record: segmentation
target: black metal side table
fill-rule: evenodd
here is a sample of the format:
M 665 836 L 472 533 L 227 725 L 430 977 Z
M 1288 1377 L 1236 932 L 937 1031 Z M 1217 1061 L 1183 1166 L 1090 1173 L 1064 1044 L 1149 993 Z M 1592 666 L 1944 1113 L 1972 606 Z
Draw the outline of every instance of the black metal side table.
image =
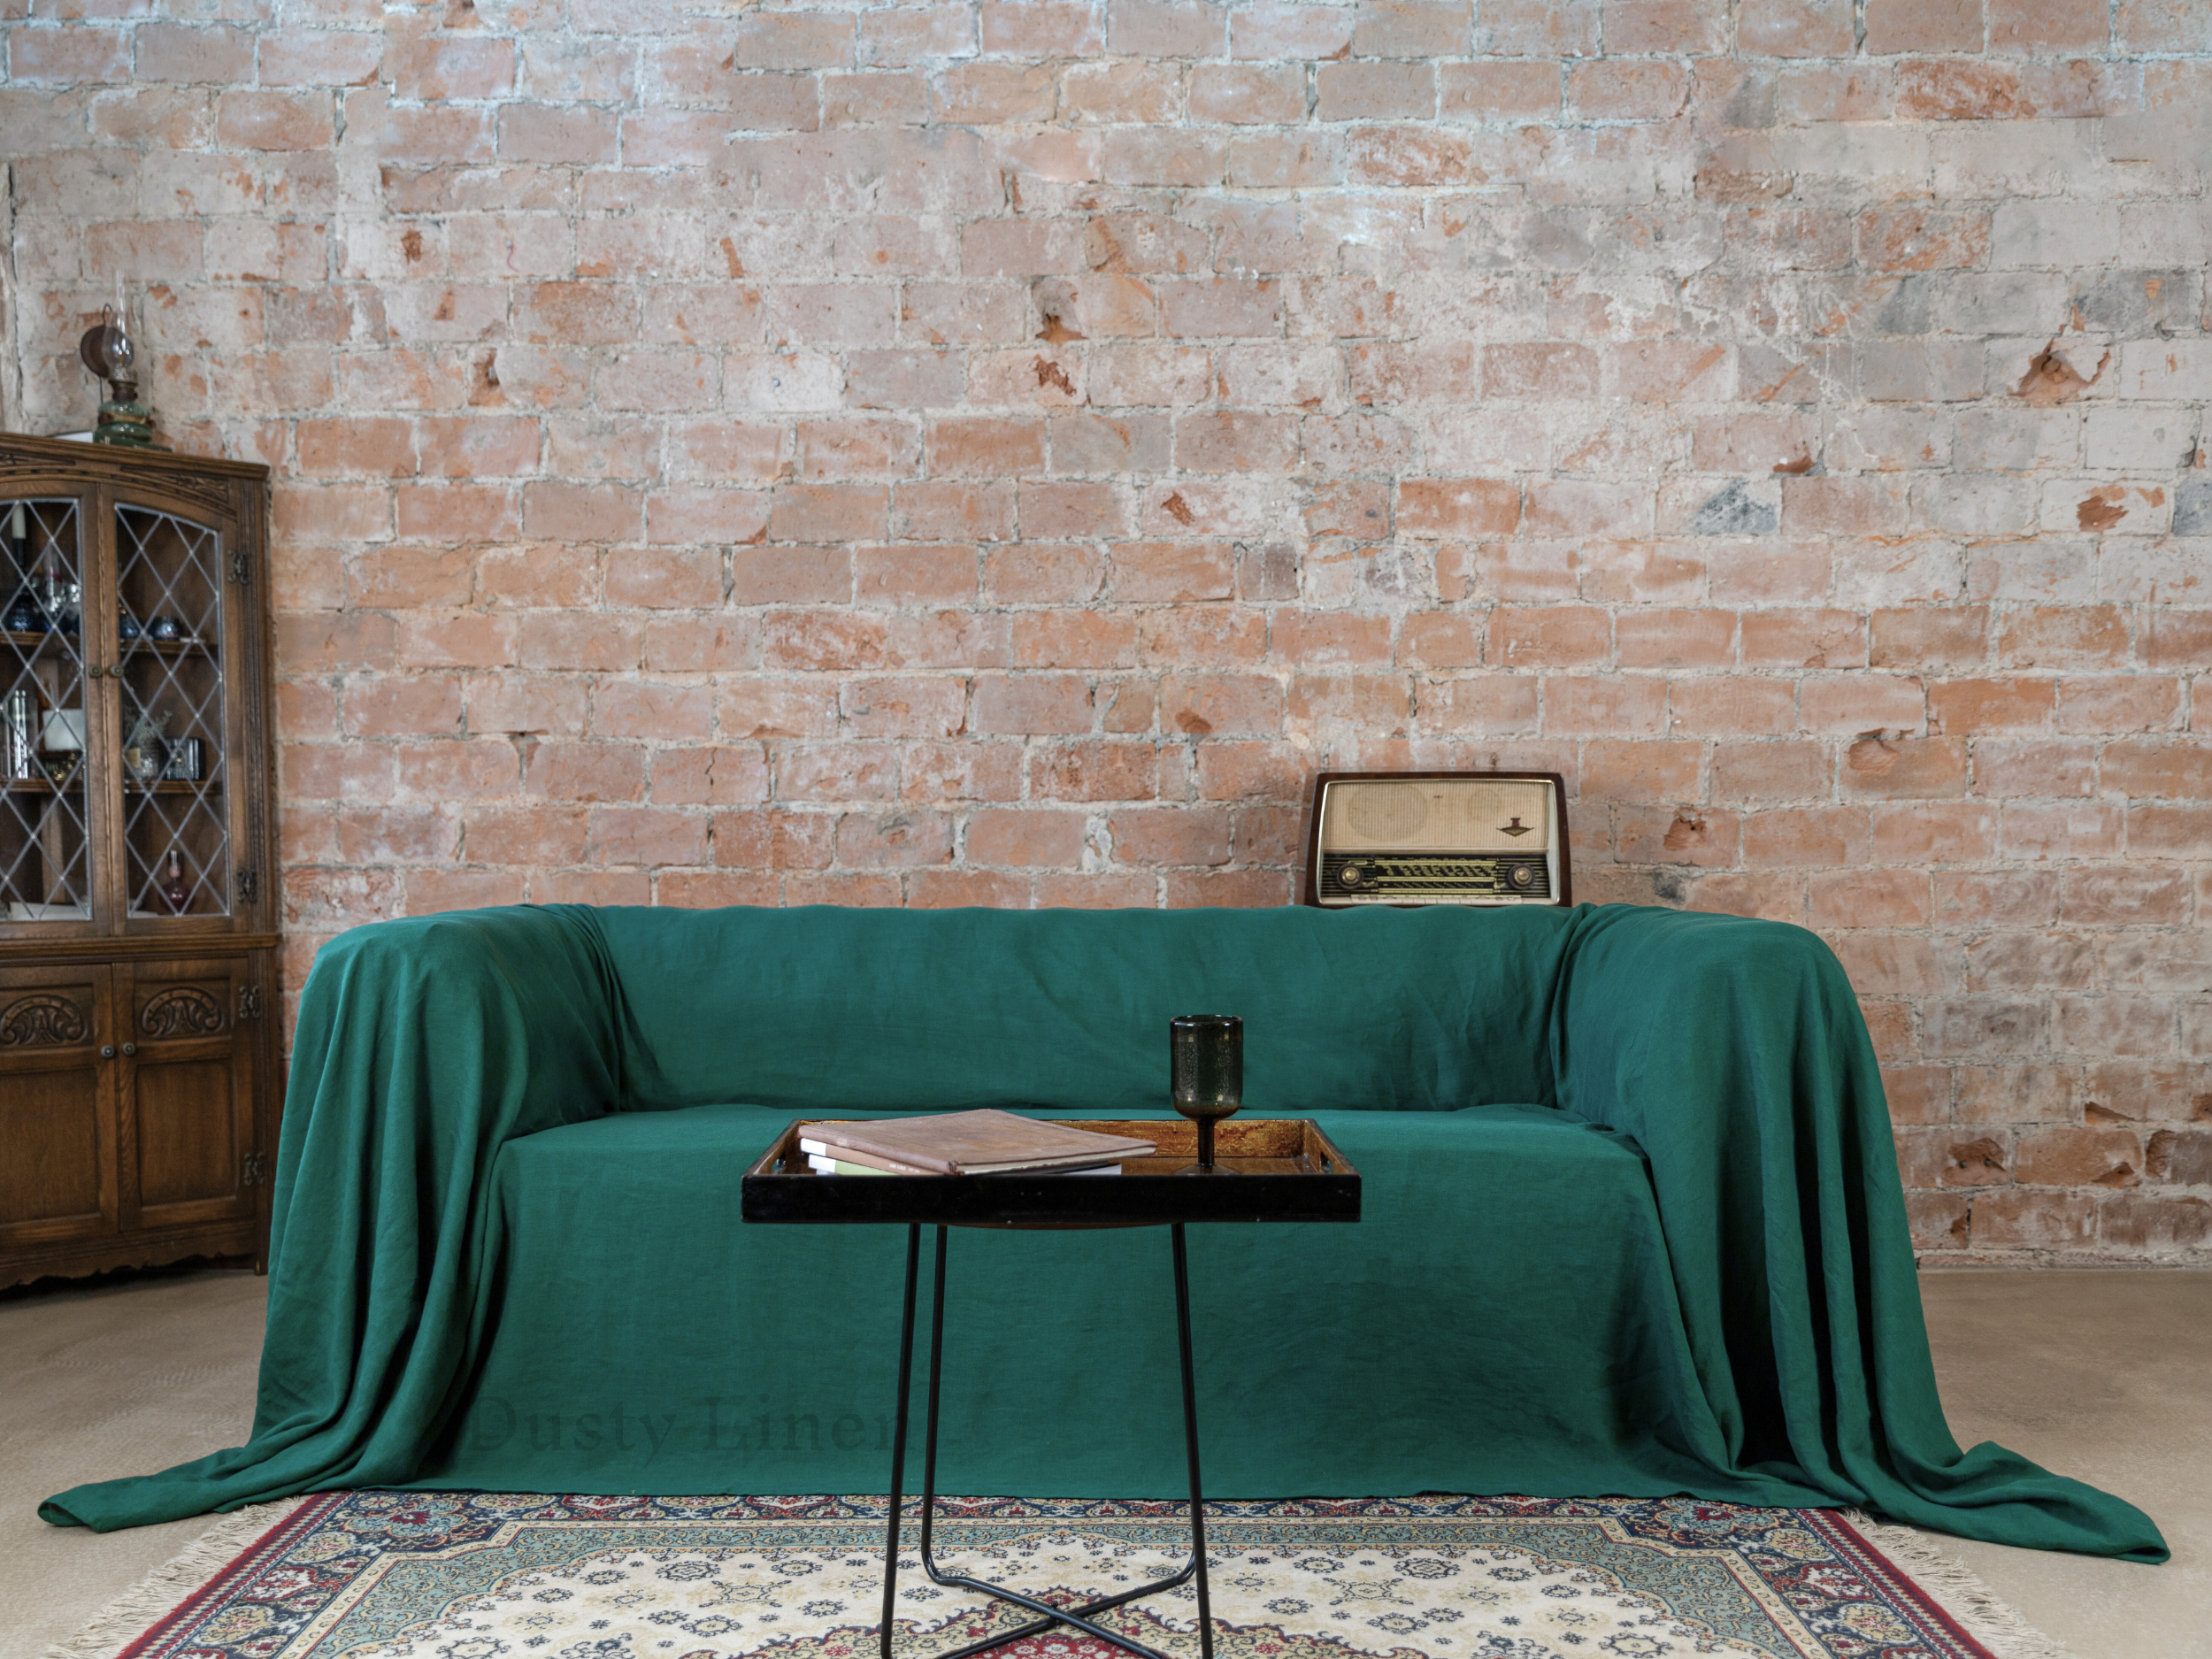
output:
M 1065 1624 L 1145 1659 L 1170 1657 L 1095 1623 L 1096 1615 L 1195 1579 L 1202 1659 L 1213 1659 L 1184 1226 L 1190 1222 L 1351 1222 L 1360 1219 L 1359 1174 L 1310 1120 L 1257 1118 L 1217 1126 L 1217 1155 L 1233 1177 L 1187 1179 L 1174 1174 L 1196 1155 L 1197 1125 L 1185 1120 L 1082 1121 L 1071 1126 L 1153 1140 L 1156 1156 L 1124 1161 L 1119 1177 L 1105 1179 L 1042 1175 L 856 1177 L 817 1174 L 798 1146 L 801 1131 L 819 1119 L 794 1122 L 742 1179 L 741 1210 L 746 1221 L 904 1224 L 908 1230 L 880 1644 L 882 1659 L 891 1656 L 922 1226 L 936 1230 L 919 1540 L 921 1563 L 932 1582 L 996 1598 L 1039 1616 L 1010 1632 L 960 1647 L 933 1659 L 962 1659 Z M 1171 1230 L 1193 1555 L 1178 1573 L 1073 1609 L 1058 1608 L 1016 1591 L 941 1570 L 932 1552 L 949 1226 L 1078 1230 L 1162 1225 Z

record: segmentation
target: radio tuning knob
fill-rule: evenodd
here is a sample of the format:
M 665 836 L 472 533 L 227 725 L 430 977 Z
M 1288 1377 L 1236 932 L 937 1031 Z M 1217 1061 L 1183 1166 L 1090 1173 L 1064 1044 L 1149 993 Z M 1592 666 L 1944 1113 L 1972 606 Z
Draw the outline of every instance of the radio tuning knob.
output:
M 1348 864 L 1341 868 L 1339 873 L 1339 879 L 1345 887 L 1356 887 L 1364 879 L 1364 872 L 1357 864 Z

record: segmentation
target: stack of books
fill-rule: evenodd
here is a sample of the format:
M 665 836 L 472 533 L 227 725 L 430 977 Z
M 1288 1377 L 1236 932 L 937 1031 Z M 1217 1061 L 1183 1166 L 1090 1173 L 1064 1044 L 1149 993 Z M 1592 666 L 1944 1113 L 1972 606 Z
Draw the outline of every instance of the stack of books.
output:
M 1118 1175 L 1123 1159 L 1148 1156 L 1156 1149 L 1154 1141 L 1099 1133 L 994 1110 L 977 1110 L 863 1122 L 819 1123 L 807 1125 L 799 1143 L 815 1172 L 842 1175 L 901 1174 L 945 1176 L 1018 1173 Z

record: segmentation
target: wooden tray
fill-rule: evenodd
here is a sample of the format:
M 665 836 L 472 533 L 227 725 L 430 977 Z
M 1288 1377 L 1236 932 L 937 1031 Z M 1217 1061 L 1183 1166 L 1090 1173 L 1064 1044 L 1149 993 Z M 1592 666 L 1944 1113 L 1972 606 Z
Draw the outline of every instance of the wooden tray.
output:
M 1356 1170 L 1310 1118 L 1229 1118 L 1217 1127 L 1217 1156 L 1238 1174 L 1212 1178 L 1174 1174 L 1195 1160 L 1196 1125 L 1184 1120 L 1061 1120 L 1073 1127 L 1154 1141 L 1159 1149 L 1153 1156 L 1124 1160 L 1119 1177 L 1015 1174 L 970 1176 L 843 1176 L 816 1173 L 797 1144 L 804 1129 L 838 1119 L 799 1119 L 790 1124 L 741 1179 L 741 1214 L 746 1222 L 897 1223 L 1019 1228 L 1129 1226 L 1188 1222 L 1356 1222 L 1360 1217 L 1360 1179 Z

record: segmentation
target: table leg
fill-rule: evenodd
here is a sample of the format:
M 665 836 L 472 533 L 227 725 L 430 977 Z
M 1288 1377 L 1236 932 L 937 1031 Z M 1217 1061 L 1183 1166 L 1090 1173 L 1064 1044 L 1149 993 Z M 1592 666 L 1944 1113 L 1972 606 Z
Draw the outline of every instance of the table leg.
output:
M 920 1555 L 926 1569 L 933 1578 L 938 1577 L 931 1553 L 937 1453 L 947 1251 L 947 1228 L 940 1225 L 936 1229 L 933 1294 L 933 1313 L 926 1416 L 925 1477 L 920 1529 Z
M 929 1579 L 941 1586 L 963 1588 L 1024 1608 L 1041 1617 L 1011 1631 L 962 1646 L 932 1659 L 964 1659 L 1061 1625 L 1071 1626 L 1143 1659 L 1170 1659 L 1170 1655 L 1093 1623 L 1093 1617 L 1136 1599 L 1168 1591 L 1197 1576 L 1202 1659 L 1211 1659 L 1212 1648 L 1197 1456 L 1195 1405 L 1183 1231 L 1179 1223 L 1172 1228 L 1187 1445 L 1191 1476 L 1194 1552 L 1191 1561 L 1172 1576 L 1071 1609 L 1055 1606 L 1012 1590 L 940 1570 L 932 1550 L 945 1288 L 947 1228 L 937 1228 L 920 1527 L 920 1561 Z M 897 1554 L 898 1488 L 902 1486 L 920 1231 L 911 1225 L 902 1331 L 898 1416 L 895 1425 L 891 1532 L 887 1552 L 881 1647 L 882 1659 L 890 1659 Z
M 1202 1659 L 1212 1659 L 1213 1648 L 1204 1529 L 1185 1233 L 1184 1223 L 1177 1222 L 1171 1229 L 1185 1425 L 1190 1492 L 1189 1506 Z
M 919 1225 L 910 1224 L 909 1229 L 898 1370 L 897 1405 L 895 1418 L 880 1640 L 880 1659 L 891 1659 L 902 1482 L 919 1249 Z M 940 1285 L 941 1287 L 942 1232 L 940 1228 Z M 930 1451 L 933 1463 L 934 1436 L 932 1432 Z

